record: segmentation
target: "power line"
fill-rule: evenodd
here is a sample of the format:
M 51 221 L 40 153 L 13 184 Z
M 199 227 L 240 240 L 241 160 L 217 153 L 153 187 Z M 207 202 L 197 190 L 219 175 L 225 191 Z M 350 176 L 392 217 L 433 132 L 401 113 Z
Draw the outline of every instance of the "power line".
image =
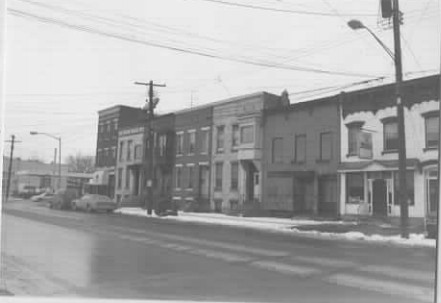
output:
M 334 17 L 335 15 L 336 14 L 330 13 L 313 11 L 297 10 L 281 9 L 268 7 L 249 5 L 250 4 L 245 4 L 234 2 L 230 2 L 219 0 L 200 0 L 198 1 L 202 1 L 232 6 L 246 8 L 262 10 L 276 12 L 281 13 L 285 13 L 305 15 L 319 16 L 328 17 Z M 377 16 L 373 14 L 352 13 L 342 14 L 345 16 Z
M 235 62 L 267 67 L 271 68 L 291 70 L 303 72 L 307 72 L 325 74 L 356 77 L 374 77 L 371 75 L 326 70 L 309 68 L 268 62 L 260 62 L 255 60 L 243 59 L 207 53 L 202 51 L 187 49 L 180 47 L 166 45 L 154 42 L 141 40 L 133 37 L 130 37 L 115 33 L 106 32 L 98 29 L 86 26 L 69 23 L 64 21 L 35 14 L 16 9 L 8 8 L 8 12 L 19 17 L 29 18 L 40 22 L 54 24 L 64 27 L 108 37 L 114 38 L 125 41 L 140 44 L 156 47 L 189 54 Z

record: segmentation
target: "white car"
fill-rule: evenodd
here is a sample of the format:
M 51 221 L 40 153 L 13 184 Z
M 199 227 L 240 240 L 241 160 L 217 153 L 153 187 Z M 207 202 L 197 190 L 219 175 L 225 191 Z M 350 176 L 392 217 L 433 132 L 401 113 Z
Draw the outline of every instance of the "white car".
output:
M 32 200 L 30 201 L 36 202 L 43 201 L 47 201 L 54 196 L 54 194 L 46 192 L 43 192 L 43 193 L 36 195 L 35 195 L 30 198 Z
M 117 208 L 117 204 L 110 198 L 106 196 L 94 194 L 87 194 L 80 198 L 81 199 L 76 199 L 71 202 L 72 210 L 84 210 L 88 212 L 97 211 L 102 211 L 111 212 Z

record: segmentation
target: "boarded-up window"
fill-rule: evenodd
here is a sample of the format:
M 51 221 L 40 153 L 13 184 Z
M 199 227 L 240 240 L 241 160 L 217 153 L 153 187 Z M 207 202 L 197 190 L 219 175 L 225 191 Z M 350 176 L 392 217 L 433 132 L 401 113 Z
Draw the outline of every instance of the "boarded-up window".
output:
M 295 138 L 295 162 L 301 163 L 306 161 L 306 135 L 302 134 L 304 135 L 296 135 Z
M 320 136 L 320 160 L 328 160 L 332 159 L 332 133 L 328 132 L 324 133 L 321 133 Z
M 242 144 L 246 144 L 253 143 L 254 141 L 254 129 L 253 125 L 248 125 L 250 126 L 245 126 L 241 127 L 241 142 Z

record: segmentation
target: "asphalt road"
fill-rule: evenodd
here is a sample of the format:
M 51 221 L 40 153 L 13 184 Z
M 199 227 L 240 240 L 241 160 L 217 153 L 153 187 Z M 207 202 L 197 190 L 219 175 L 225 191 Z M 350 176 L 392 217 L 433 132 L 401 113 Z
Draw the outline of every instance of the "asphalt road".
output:
M 17 296 L 46 296 L 181 300 L 260 302 L 431 302 L 433 298 L 435 260 L 435 250 L 430 248 L 417 248 L 357 242 L 315 239 L 228 227 L 178 222 L 156 218 L 143 218 L 112 214 L 99 214 L 52 210 L 39 203 L 27 201 L 4 203 L 2 221 L 2 285 Z

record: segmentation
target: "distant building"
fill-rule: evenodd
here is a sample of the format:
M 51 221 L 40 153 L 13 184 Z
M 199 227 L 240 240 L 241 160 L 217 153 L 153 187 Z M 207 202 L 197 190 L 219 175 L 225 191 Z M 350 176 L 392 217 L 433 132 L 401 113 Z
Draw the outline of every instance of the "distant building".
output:
M 118 142 L 118 133 L 120 129 L 131 125 L 138 124 L 145 119 L 145 114 L 143 110 L 139 108 L 128 107 L 126 106 L 118 105 L 99 111 L 98 113 L 99 117 L 98 121 L 97 144 L 95 164 L 96 170 L 94 181 L 90 184 L 90 190 L 93 192 L 107 195 L 113 198 L 114 196 L 115 182 L 115 171 Z
M 339 168 L 340 180 L 340 214 L 345 215 L 362 215 L 398 218 L 400 214 L 400 208 L 398 194 L 398 147 L 399 139 L 397 123 L 395 86 L 392 84 L 341 94 L 342 109 L 341 116 L 341 163 Z M 406 81 L 402 85 L 402 99 L 404 106 L 407 162 L 406 185 L 408 194 L 409 214 L 410 218 L 422 218 L 431 213 L 436 213 L 439 201 L 438 180 L 438 168 L 440 79 L 438 75 Z
M 24 191 L 36 191 L 48 189 L 49 190 L 54 190 L 58 189 L 58 180 L 60 179 L 58 173 L 58 164 L 50 164 L 35 160 L 22 160 L 19 158 L 14 158 L 11 172 L 10 195 L 16 195 Z M 3 157 L 3 176 L 6 178 L 3 180 L 2 187 L 3 193 L 5 193 L 8 180 L 8 171 L 10 159 L 7 157 Z M 62 163 L 61 170 L 61 181 L 60 187 L 65 189 L 67 185 L 68 169 L 68 165 Z
M 265 111 L 264 123 L 263 166 L 263 197 L 262 210 L 270 214 L 303 214 L 316 214 L 337 216 L 338 212 L 339 192 L 337 173 L 340 157 L 340 123 L 339 98 L 334 96 L 326 98 L 299 103 L 295 103 L 285 107 Z

